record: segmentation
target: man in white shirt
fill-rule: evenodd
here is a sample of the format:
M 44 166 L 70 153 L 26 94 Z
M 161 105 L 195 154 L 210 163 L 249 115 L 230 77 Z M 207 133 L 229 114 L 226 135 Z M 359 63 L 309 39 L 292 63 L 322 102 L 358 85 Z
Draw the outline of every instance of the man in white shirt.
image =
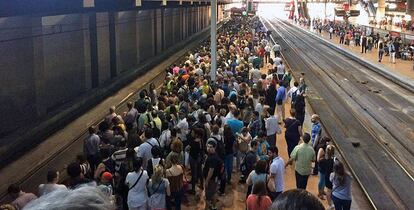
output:
M 278 43 L 277 41 L 273 46 L 272 48 L 273 52 L 274 50 L 275 56 L 279 56 L 280 55 L 281 47 Z
M 255 68 L 254 68 L 249 71 L 250 79 L 255 85 L 260 79 L 261 77 L 261 71 L 259 69 Z
M 282 80 L 285 73 L 285 67 L 282 60 L 281 62 L 280 60 L 280 64 L 277 66 L 277 70 L 276 72 L 278 76 L 278 80 L 280 81 Z
M 66 186 L 65 185 L 57 184 L 59 181 L 59 172 L 55 170 L 50 170 L 52 171 L 48 171 L 47 176 L 47 183 L 45 184 L 40 184 L 38 188 L 39 188 L 39 196 L 42 196 L 47 194 L 56 190 L 67 190 Z
M 270 59 L 271 48 L 269 44 L 268 44 L 264 47 L 265 53 L 265 62 L 267 63 L 269 62 L 271 58 Z
M 189 131 L 188 132 L 189 126 L 186 117 L 185 113 L 180 111 L 178 114 L 179 118 L 179 120 L 176 126 L 179 130 L 180 128 L 180 133 L 176 135 L 183 141 L 185 141 L 187 140 L 186 137 Z
M 250 54 L 250 50 L 247 46 L 243 49 L 245 50 L 243 50 L 245 55 L 249 55 Z
M 279 195 L 283 192 L 284 188 L 284 182 L 285 164 L 284 160 L 278 154 L 278 148 L 276 147 L 270 147 L 268 151 L 270 156 L 273 157 L 272 164 L 271 162 L 270 169 L 270 179 L 274 179 L 275 187 L 275 192 L 268 192 L 271 198 L 273 202 L 277 197 Z
M 148 160 L 153 157 L 152 156 L 151 150 L 153 146 L 160 146 L 158 142 L 155 138 L 151 137 L 153 136 L 153 132 L 151 128 L 146 128 L 144 132 L 144 137 L 145 141 L 139 147 L 137 153 L 137 157 L 141 157 L 143 160 L 142 166 L 144 170 L 145 168 L 146 170 Z
M 281 57 L 277 56 L 274 58 L 273 59 L 274 63 L 274 67 L 277 67 L 280 63 L 282 61 Z
M 267 134 L 267 140 L 270 146 L 276 146 L 276 135 L 277 133 L 281 133 L 281 129 L 278 123 L 278 115 L 277 117 L 274 113 L 274 109 L 270 108 L 269 107 L 269 111 L 270 117 L 265 119 L 265 126 Z
M 287 98 L 290 98 L 291 103 L 291 107 L 294 107 L 294 105 L 296 98 L 299 93 L 298 89 L 299 83 L 295 81 L 294 84 L 294 86 L 290 88 L 290 89 L 287 94 Z

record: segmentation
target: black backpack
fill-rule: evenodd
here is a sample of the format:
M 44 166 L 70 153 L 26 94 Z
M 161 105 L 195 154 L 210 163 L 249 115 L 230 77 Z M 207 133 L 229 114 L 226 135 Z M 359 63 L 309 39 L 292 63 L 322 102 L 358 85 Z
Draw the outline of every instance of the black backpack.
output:
M 216 152 L 221 159 L 224 160 L 225 154 L 225 147 L 223 141 L 218 139 L 215 137 L 210 137 L 216 140 L 217 144 L 216 148 Z

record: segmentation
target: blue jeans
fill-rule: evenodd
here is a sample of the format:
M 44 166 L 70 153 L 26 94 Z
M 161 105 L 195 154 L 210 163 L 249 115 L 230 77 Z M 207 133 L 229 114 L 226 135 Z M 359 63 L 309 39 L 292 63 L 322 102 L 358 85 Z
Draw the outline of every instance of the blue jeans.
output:
M 229 154 L 225 156 L 224 164 L 227 180 L 228 181 L 232 180 L 231 179 L 232 172 L 233 166 L 233 154 Z
M 332 196 L 332 200 L 334 204 L 335 208 L 335 210 L 350 210 L 352 200 L 346 200 L 340 199 L 336 197 L 333 194 Z
M 323 190 L 325 186 L 325 176 L 327 176 L 323 173 L 319 172 L 319 176 L 318 189 Z

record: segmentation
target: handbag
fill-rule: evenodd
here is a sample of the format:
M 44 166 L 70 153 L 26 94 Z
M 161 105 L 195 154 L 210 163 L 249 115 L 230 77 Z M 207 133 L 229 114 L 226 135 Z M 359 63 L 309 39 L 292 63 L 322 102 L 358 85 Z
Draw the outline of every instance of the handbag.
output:
M 266 185 L 268 192 L 276 192 L 275 183 L 273 178 L 272 180 L 269 176 L 269 180 L 267 175 L 266 175 L 267 184 Z
M 243 139 L 239 137 L 237 143 L 238 141 L 238 150 L 243 153 L 246 153 L 248 150 L 248 143 L 243 140 Z
M 159 203 L 161 199 L 159 198 L 163 196 L 163 193 L 157 193 L 158 189 L 159 191 L 160 186 L 163 182 L 163 180 L 161 180 L 154 192 L 151 194 L 148 200 L 148 205 L 152 208 L 156 208 L 160 206 L 160 203 Z

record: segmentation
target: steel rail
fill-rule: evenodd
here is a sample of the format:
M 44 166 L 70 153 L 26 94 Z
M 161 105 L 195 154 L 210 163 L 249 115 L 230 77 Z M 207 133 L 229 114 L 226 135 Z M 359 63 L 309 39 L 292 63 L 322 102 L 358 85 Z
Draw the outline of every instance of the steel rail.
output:
M 324 69 L 319 67 L 322 66 L 313 62 L 312 63 L 313 59 L 303 53 L 299 53 L 296 46 L 294 42 L 300 40 L 304 42 L 304 36 L 300 37 L 297 35 L 292 33 L 287 27 L 284 23 L 280 22 L 278 26 L 281 30 L 277 30 L 268 20 L 266 20 L 273 28 L 275 30 L 279 32 L 279 35 L 282 39 L 288 46 L 291 50 L 291 52 L 299 58 L 306 58 L 306 62 L 302 64 L 312 71 L 319 74 L 323 73 L 328 74 L 328 78 L 335 84 L 343 89 L 343 87 L 336 81 L 334 77 L 329 75 L 329 72 L 324 71 Z M 394 154 L 389 152 L 384 146 L 381 142 L 377 142 L 378 146 L 382 147 L 388 154 L 404 171 L 408 177 L 412 180 L 412 176 L 407 172 L 399 161 L 395 158 Z M 364 126 L 366 122 L 361 121 L 359 116 L 355 113 L 351 113 L 364 127 L 375 140 L 377 140 L 377 137 L 373 131 L 373 130 L 366 126 Z M 364 183 L 361 182 L 361 180 L 357 180 L 361 185 L 363 189 L 374 208 L 377 208 L 375 204 L 369 194 L 366 188 L 364 188 Z M 393 198 L 394 202 L 398 202 L 399 198 L 394 195 L 394 200 Z M 353 173 L 357 179 L 359 179 L 357 174 L 354 170 Z M 392 188 L 387 188 L 389 193 L 393 192 Z M 308 44 L 307 48 L 308 47 L 314 47 L 306 42 L 301 44 Z M 319 51 L 316 51 L 315 54 L 324 54 Z M 358 105 L 353 97 L 352 99 L 354 104 Z M 348 160 L 348 165 L 350 165 L 352 171 L 352 165 Z M 343 156 L 347 159 L 346 152 Z M 316 72 L 315 68 L 321 71 Z M 381 179 L 384 181 L 387 179 Z

